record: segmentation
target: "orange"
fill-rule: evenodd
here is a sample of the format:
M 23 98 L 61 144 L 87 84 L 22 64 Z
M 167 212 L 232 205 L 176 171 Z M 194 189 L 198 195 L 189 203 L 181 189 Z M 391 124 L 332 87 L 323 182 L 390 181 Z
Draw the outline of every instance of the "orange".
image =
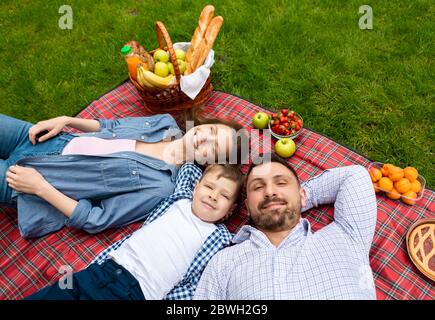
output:
M 394 165 L 387 163 L 386 165 L 385 163 L 381 169 L 382 175 L 386 177 L 387 176 L 389 175 L 389 169 L 392 167 L 394 167 Z
M 394 183 L 394 187 L 398 192 L 402 194 L 408 192 L 410 189 L 411 191 L 411 184 L 407 178 L 401 178 L 401 179 L 397 181 Z
M 373 182 L 373 185 L 375 193 L 379 192 L 379 188 L 378 190 L 379 187 L 377 182 Z
M 384 190 L 382 191 L 391 191 L 393 188 L 393 182 L 387 177 L 382 177 L 378 182 L 379 189 L 380 188 Z
M 414 180 L 416 181 L 411 182 L 411 191 L 415 191 L 413 192 L 418 193 L 421 189 L 421 184 L 418 180 Z
M 372 182 L 376 182 L 377 181 L 381 178 L 382 178 L 382 173 L 380 169 L 376 168 L 372 167 L 374 168 L 370 168 L 369 172 Z
M 413 191 L 409 191 L 403 194 L 402 195 L 401 200 L 405 203 L 411 205 L 415 204 L 415 200 L 411 200 L 417 198 L 417 194 Z M 407 198 L 413 198 L 411 199 L 407 199 Z M 408 197 L 406 198 L 403 197 Z
M 416 181 L 416 180 L 418 176 L 419 175 L 417 170 L 413 167 L 405 167 L 407 168 L 403 169 L 405 178 L 406 178 L 411 182 Z
M 404 174 L 403 169 L 402 169 L 398 167 L 390 167 L 388 170 L 388 176 L 390 179 L 390 180 L 394 182 L 399 180 L 404 177 Z
M 386 193 L 387 197 L 391 199 L 396 200 L 400 199 L 401 196 L 393 187 L 392 191 Z

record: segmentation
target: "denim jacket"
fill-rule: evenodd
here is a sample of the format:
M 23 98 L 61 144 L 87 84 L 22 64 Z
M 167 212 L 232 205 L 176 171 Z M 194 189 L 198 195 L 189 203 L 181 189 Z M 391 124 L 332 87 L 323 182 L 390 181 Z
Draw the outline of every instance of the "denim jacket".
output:
M 32 167 L 42 174 L 47 181 L 62 193 L 78 201 L 77 205 L 71 216 L 67 217 L 46 201 L 34 195 L 17 192 L 13 192 L 13 197 L 17 202 L 19 230 L 23 237 L 38 237 L 58 230 L 65 226 L 84 230 L 89 233 L 96 233 L 108 228 L 122 226 L 145 218 L 150 211 L 163 199 L 173 193 L 178 168 L 161 160 L 138 153 L 129 151 L 97 156 L 79 155 L 55 155 L 29 156 L 17 162 L 20 166 Z M 180 138 L 182 133 L 172 116 L 166 114 L 147 117 L 125 118 L 115 120 L 99 119 L 101 131 L 82 134 L 74 134 L 74 136 L 93 136 L 106 139 L 128 139 L 141 140 L 147 142 L 156 142 L 175 137 Z

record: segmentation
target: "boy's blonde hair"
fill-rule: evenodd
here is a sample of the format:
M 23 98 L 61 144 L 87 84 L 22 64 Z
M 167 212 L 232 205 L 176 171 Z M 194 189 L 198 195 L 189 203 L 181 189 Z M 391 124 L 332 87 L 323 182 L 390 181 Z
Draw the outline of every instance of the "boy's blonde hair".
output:
M 203 178 L 207 173 L 216 171 L 220 170 L 217 177 L 219 178 L 223 177 L 228 179 L 236 183 L 237 185 L 237 190 L 238 192 L 243 185 L 244 181 L 244 176 L 240 170 L 238 165 L 226 164 L 209 164 L 211 165 L 207 165 L 199 181 L 200 182 L 201 182 Z

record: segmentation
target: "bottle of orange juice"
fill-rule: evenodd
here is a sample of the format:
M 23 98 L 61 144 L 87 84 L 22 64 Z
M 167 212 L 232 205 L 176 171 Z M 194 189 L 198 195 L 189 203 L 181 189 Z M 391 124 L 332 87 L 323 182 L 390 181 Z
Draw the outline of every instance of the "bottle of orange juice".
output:
M 126 61 L 128 68 L 128 70 L 130 75 L 133 80 L 137 81 L 137 65 L 142 62 L 140 58 L 135 54 L 133 49 L 129 45 L 125 45 L 125 46 L 121 48 L 121 53 L 124 57 Z

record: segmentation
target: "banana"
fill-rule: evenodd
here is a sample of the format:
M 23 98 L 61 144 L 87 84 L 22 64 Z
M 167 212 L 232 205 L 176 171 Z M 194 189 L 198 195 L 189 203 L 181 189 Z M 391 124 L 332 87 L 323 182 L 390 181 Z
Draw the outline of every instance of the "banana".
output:
M 172 84 L 175 83 L 176 79 L 174 75 L 171 74 L 166 77 L 161 77 L 148 70 L 143 69 L 141 72 L 145 81 L 149 83 L 154 87 L 159 87 L 157 88 L 165 89 Z
M 147 87 L 151 88 L 155 87 L 149 82 L 148 82 L 144 75 L 144 72 L 147 71 L 145 67 L 141 64 L 137 66 L 137 80 L 139 84 L 143 87 Z

